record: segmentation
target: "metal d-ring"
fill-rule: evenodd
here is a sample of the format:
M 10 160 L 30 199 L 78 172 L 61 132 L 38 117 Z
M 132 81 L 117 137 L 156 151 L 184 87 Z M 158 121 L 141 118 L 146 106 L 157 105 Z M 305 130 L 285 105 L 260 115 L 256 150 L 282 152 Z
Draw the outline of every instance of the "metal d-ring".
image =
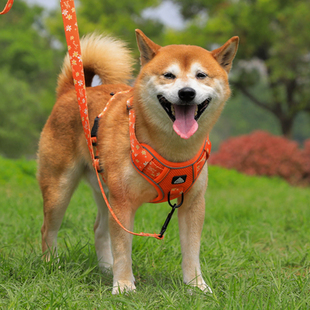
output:
M 172 208 L 176 209 L 180 207 L 183 203 L 184 199 L 184 195 L 182 191 L 181 201 L 179 205 L 175 204 L 173 205 L 171 204 L 170 195 L 170 191 L 168 194 L 168 203 L 171 207 Z

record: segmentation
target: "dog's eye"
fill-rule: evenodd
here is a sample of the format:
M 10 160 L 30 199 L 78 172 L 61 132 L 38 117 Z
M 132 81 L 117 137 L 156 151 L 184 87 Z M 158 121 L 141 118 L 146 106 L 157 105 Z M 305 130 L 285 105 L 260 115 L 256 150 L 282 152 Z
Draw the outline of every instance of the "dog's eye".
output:
M 173 73 L 169 72 L 167 72 L 163 74 L 164 78 L 169 79 L 175 79 L 176 77 Z
M 196 75 L 196 78 L 199 79 L 205 79 L 208 75 L 206 73 L 202 72 L 198 72 Z

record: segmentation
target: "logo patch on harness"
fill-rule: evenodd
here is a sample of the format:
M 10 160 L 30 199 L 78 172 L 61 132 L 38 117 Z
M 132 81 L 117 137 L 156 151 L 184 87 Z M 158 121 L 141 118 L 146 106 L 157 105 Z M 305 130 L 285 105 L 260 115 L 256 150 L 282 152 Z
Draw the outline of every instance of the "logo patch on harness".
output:
M 180 175 L 182 176 L 177 176 L 173 177 L 172 182 L 172 184 L 180 184 L 185 183 L 187 176 L 188 175 Z

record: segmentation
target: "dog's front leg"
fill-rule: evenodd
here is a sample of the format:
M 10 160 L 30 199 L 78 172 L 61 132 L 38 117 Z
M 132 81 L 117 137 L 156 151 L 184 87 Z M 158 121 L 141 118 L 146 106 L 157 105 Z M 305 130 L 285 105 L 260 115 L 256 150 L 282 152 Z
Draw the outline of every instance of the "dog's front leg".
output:
M 205 207 L 204 190 L 200 190 L 199 194 L 185 196 L 184 203 L 178 210 L 178 214 L 180 237 L 182 253 L 182 261 L 183 279 L 185 283 L 195 287 L 197 287 L 206 292 L 212 292 L 208 285 L 205 282 L 202 276 L 201 271 L 199 258 L 200 248 L 200 242 L 204 219 L 205 213 Z
M 113 287 L 112 294 L 116 294 L 135 290 L 135 281 L 132 270 L 132 260 L 131 256 L 132 250 L 132 235 L 123 230 L 110 214 L 109 225 L 111 240 L 113 259 Z M 116 215 L 124 227 L 132 231 L 133 229 L 135 211 L 128 202 L 125 201 L 124 198 L 117 198 L 110 195 L 110 203 Z

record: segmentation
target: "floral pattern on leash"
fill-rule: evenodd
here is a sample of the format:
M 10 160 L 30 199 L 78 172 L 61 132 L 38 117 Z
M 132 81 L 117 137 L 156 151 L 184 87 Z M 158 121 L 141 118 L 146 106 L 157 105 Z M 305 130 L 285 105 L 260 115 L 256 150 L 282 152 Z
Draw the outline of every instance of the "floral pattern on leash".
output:
M 66 41 L 67 41 L 69 57 L 71 65 L 74 84 L 76 90 L 80 113 L 88 148 L 93 159 L 94 159 L 94 156 L 91 139 L 91 134 L 89 122 L 88 113 L 86 91 L 84 74 L 79 35 L 76 14 L 74 0 L 69 0 L 65 1 L 60 1 L 63 21 L 65 30 Z

